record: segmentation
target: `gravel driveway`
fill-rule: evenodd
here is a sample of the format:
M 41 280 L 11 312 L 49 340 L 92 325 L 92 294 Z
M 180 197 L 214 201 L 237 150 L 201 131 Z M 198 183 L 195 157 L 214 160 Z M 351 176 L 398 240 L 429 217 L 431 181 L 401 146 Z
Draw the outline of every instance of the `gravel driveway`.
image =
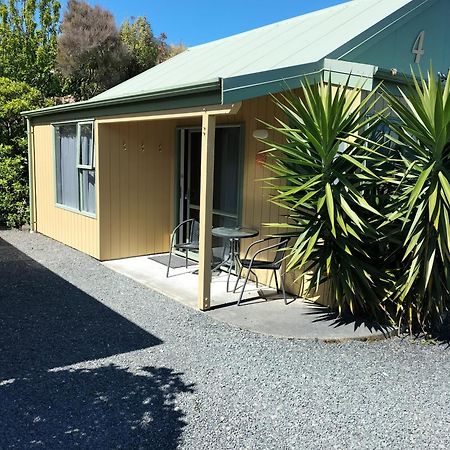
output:
M 446 449 L 450 448 L 450 349 L 408 340 L 392 339 L 384 342 L 333 344 L 275 339 L 232 328 L 212 320 L 109 270 L 91 258 L 40 235 L 14 231 L 0 231 L 0 448 L 87 449 L 239 449 Z

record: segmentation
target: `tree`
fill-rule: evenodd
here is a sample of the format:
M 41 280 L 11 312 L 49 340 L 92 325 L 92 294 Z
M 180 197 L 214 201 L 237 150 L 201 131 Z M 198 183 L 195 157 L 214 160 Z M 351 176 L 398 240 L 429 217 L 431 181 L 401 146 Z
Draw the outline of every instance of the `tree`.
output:
M 23 81 L 38 89 L 46 96 L 52 96 L 59 95 L 61 87 L 58 76 L 55 71 L 55 67 L 57 48 L 57 34 L 59 29 L 60 9 L 60 3 L 55 0 L 10 0 L 6 1 L 0 0 L 0 76 L 19 81 Z
M 60 4 L 55 0 L 0 0 L 0 225 L 19 226 L 28 221 L 28 189 L 27 142 L 24 121 L 20 115 L 21 111 L 50 105 L 45 96 L 60 96 L 61 86 L 59 77 L 55 70 L 57 47 L 57 34 L 59 30 Z
M 155 37 L 150 24 L 146 17 L 138 17 L 133 21 L 125 20 L 120 29 L 120 38 L 128 53 L 129 60 L 127 70 L 127 77 L 129 78 L 138 74 L 152 67 L 170 57 L 170 48 L 166 43 L 166 36 L 163 32 L 159 37 Z
M 28 186 L 27 179 L 28 175 L 27 162 L 26 158 L 20 155 L 13 155 L 13 147 L 0 144 L 0 225 L 11 227 L 18 227 L 29 221 L 28 212 L 28 205 L 29 201 L 28 194 Z
M 33 109 L 49 105 L 49 101 L 45 99 L 41 92 L 25 83 L 14 81 L 1 76 L 0 81 L 0 225 L 19 226 L 28 221 L 28 176 L 27 153 L 27 142 L 24 121 L 20 115 L 21 111 Z
M 350 313 L 356 316 L 383 321 L 387 318 L 383 304 L 389 284 L 385 284 L 382 259 L 376 250 L 379 237 L 376 224 L 380 216 L 373 201 L 366 194 L 381 180 L 370 168 L 377 153 L 367 147 L 370 136 L 380 123 L 380 115 L 367 116 L 365 112 L 373 108 L 375 91 L 360 102 L 361 88 L 349 88 L 348 84 L 332 87 L 331 82 L 311 86 L 306 81 L 302 86 L 302 95 L 298 96 L 291 92 L 275 102 L 284 119 L 278 119 L 279 126 L 268 126 L 273 132 L 275 138 L 265 141 L 269 148 L 265 151 L 270 157 L 265 165 L 272 175 L 266 180 L 275 193 L 270 201 L 284 209 L 287 219 L 285 223 L 266 224 L 299 234 L 289 251 L 287 270 L 298 270 L 307 290 L 311 293 L 315 292 L 322 283 L 327 283 L 334 307 L 341 314 Z
M 0 77 L 0 144 L 9 145 L 13 146 L 17 154 L 25 154 L 27 146 L 25 141 L 25 128 L 24 121 L 20 114 L 23 110 L 28 110 L 51 105 L 50 101 L 46 99 L 40 91 L 24 82 L 17 82 L 4 77 Z
M 67 78 L 68 90 L 74 95 L 77 100 L 83 100 L 91 97 L 115 85 L 124 79 L 126 68 L 125 62 L 129 57 L 120 39 L 113 15 L 108 11 L 98 6 L 93 7 L 83 1 L 75 0 L 69 0 L 67 10 L 64 14 L 61 26 L 61 34 L 58 38 L 58 50 L 57 61 L 59 70 Z
M 390 139 L 398 145 L 396 157 L 397 165 L 390 173 L 396 188 L 391 197 L 391 212 L 388 218 L 390 222 L 397 224 L 400 234 L 399 252 L 401 261 L 394 297 L 398 306 L 399 321 L 404 320 L 411 331 L 418 327 L 422 330 L 429 330 L 439 326 L 445 316 L 450 310 L 450 80 L 447 76 L 445 82 L 438 80 L 431 67 L 426 78 L 422 77 L 418 78 L 412 73 L 413 85 L 401 90 L 401 99 L 386 91 L 384 95 L 398 122 L 393 122 L 390 126 L 392 130 Z

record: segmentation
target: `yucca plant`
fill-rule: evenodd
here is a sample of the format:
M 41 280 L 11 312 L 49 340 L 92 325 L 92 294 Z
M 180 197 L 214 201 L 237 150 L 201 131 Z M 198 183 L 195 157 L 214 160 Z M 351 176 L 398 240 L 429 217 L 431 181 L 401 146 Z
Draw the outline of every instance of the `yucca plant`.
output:
M 288 252 L 287 271 L 300 269 L 299 281 L 305 281 L 309 293 L 316 291 L 321 284 L 327 282 L 334 308 L 342 314 L 349 312 L 367 319 L 384 320 L 387 316 L 381 300 L 385 297 L 386 281 L 378 245 L 379 234 L 376 225 L 381 216 L 368 196 L 382 180 L 369 167 L 380 162 L 380 154 L 371 147 L 369 139 L 380 122 L 380 114 L 366 115 L 376 102 L 375 91 L 362 100 L 361 88 L 350 88 L 348 84 L 337 86 L 322 82 L 312 86 L 306 82 L 302 86 L 302 94 L 298 96 L 291 92 L 274 100 L 283 116 L 274 127 L 267 124 L 277 138 L 264 142 L 270 147 L 264 151 L 270 155 L 265 165 L 273 175 L 265 181 L 275 193 L 270 200 L 286 211 L 286 222 L 266 225 L 295 231 L 299 235 Z
M 427 79 L 413 75 L 413 84 L 405 89 L 400 89 L 400 98 L 385 91 L 384 95 L 399 121 L 391 124 L 392 133 L 390 139 L 398 145 L 398 166 L 392 176 L 397 184 L 391 203 L 392 212 L 389 216 L 390 221 L 400 221 L 402 242 L 400 247 L 401 255 L 401 269 L 396 288 L 392 295 L 397 305 L 398 318 L 400 322 L 405 319 L 410 331 L 419 326 L 422 330 L 428 330 L 438 325 L 448 311 L 450 302 L 450 81 L 442 82 L 430 68 Z

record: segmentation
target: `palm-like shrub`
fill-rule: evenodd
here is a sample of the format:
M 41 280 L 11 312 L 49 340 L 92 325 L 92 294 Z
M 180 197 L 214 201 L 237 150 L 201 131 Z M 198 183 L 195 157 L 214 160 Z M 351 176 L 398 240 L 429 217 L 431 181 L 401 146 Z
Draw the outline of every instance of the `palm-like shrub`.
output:
M 271 171 L 272 177 L 266 180 L 276 193 L 270 200 L 285 210 L 287 219 L 286 223 L 268 224 L 273 227 L 294 229 L 299 235 L 288 252 L 289 258 L 287 270 L 301 269 L 299 279 L 304 281 L 310 292 L 318 289 L 321 284 L 327 282 L 333 305 L 341 313 L 349 312 L 372 319 L 385 318 L 382 300 L 385 295 L 385 277 L 377 245 L 379 234 L 375 225 L 380 215 L 371 203 L 370 194 L 381 180 L 370 167 L 379 163 L 379 154 L 368 147 L 368 139 L 380 122 L 380 115 L 367 116 L 366 112 L 372 108 L 374 101 L 373 93 L 361 101 L 362 93 L 359 88 L 350 89 L 347 85 L 336 87 L 323 83 L 312 86 L 305 82 L 300 97 L 291 93 L 274 100 L 283 114 L 277 126 L 267 125 L 279 139 L 267 141 L 269 157 L 266 167 Z
M 401 122 L 391 124 L 393 134 L 391 138 L 399 146 L 398 165 L 396 171 L 392 174 L 398 185 L 391 203 L 392 212 L 389 217 L 391 221 L 400 221 L 402 234 L 401 251 L 401 271 L 393 297 L 397 304 L 399 320 L 406 319 L 410 329 L 418 325 L 423 329 L 435 326 L 450 307 L 450 96 L 450 80 L 444 83 L 437 79 L 430 68 L 427 81 L 422 78 L 418 80 L 413 74 L 414 85 L 401 92 L 400 98 L 386 92 L 385 96 L 391 106 L 393 112 Z

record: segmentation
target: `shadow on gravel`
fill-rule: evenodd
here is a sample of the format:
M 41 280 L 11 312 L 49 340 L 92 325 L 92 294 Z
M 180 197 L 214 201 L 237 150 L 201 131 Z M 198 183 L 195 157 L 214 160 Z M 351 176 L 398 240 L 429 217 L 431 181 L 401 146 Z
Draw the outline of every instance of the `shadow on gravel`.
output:
M 185 424 L 183 412 L 176 407 L 175 401 L 177 394 L 193 392 L 193 388 L 183 383 L 180 375 L 167 368 L 146 367 L 135 371 L 113 365 L 84 369 L 65 368 L 73 364 L 143 349 L 161 344 L 161 340 L 136 325 L 27 256 L 0 238 L 0 448 L 31 448 L 62 449 L 78 447 L 87 448 L 142 448 L 170 450 L 176 448 Z
M 130 449 L 146 448 L 154 450 L 171 450 L 177 448 L 185 424 L 183 412 L 177 408 L 175 401 L 178 394 L 185 392 L 192 393 L 192 387 L 183 384 L 178 373 L 166 368 L 144 367 L 136 374 L 114 365 L 104 367 L 78 370 L 68 369 L 53 371 L 41 371 L 11 382 L 0 384 L 0 413 L 1 419 L 0 432 L 1 448 L 23 448 L 67 449 L 76 448 L 103 449 L 123 448 Z
M 138 350 L 161 344 L 161 340 L 131 322 L 27 256 L 0 238 L 0 380 L 17 377 L 31 369 L 47 369 L 64 366 L 88 360 L 103 358 L 117 354 Z
M 420 332 L 415 333 L 411 334 L 406 333 L 402 334 L 403 338 L 413 338 L 416 342 L 421 343 L 425 345 L 438 345 L 445 348 L 446 350 L 450 350 L 450 324 L 448 318 L 445 323 L 440 325 L 434 330 L 428 333 Z
M 371 332 L 380 332 L 387 337 L 391 336 L 393 331 L 392 327 L 380 324 L 376 322 L 371 322 L 351 315 L 343 316 L 339 316 L 337 312 L 332 311 L 327 307 L 318 305 L 314 305 L 308 315 L 316 316 L 318 317 L 312 321 L 317 322 L 326 321 L 330 322 L 330 326 L 337 328 L 341 326 L 354 325 L 354 330 L 357 330 L 359 327 L 364 326 Z

